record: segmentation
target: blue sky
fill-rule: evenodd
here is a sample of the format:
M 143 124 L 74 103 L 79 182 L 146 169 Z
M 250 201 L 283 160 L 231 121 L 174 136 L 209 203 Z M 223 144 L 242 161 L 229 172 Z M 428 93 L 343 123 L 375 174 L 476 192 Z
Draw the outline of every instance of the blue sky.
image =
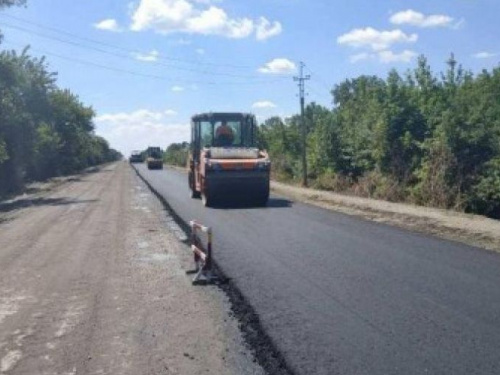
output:
M 0 26 L 6 38 L 0 48 L 18 49 L 30 44 L 34 55 L 46 55 L 52 70 L 59 72 L 59 84 L 72 90 L 96 110 L 96 132 L 109 140 L 112 146 L 125 153 L 154 144 L 165 147 L 172 142 L 188 140 L 190 115 L 206 111 L 236 111 L 253 112 L 262 120 L 272 115 L 288 116 L 298 111 L 297 87 L 292 78 L 296 74 L 299 61 L 304 61 L 311 80 L 307 82 L 308 99 L 330 107 L 330 88 L 345 79 L 365 74 L 384 76 L 393 67 L 402 72 L 414 66 L 416 57 L 425 53 L 435 71 L 444 69 L 444 62 L 452 51 L 465 68 L 476 71 L 497 66 L 500 59 L 499 27 L 500 2 L 496 0 L 352 0 L 348 1 L 320 0 L 136 0 L 132 1 L 104 0 L 71 1 L 63 0 L 28 0 L 27 8 L 11 8 L 0 13 Z

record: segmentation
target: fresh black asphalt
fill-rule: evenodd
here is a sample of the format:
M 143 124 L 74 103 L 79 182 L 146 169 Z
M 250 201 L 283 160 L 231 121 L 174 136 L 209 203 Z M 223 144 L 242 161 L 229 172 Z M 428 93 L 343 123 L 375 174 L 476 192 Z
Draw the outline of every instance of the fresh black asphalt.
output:
M 214 258 L 226 275 L 230 277 L 259 315 L 262 326 L 285 358 L 290 368 L 297 374 L 368 374 L 372 375 L 451 374 L 455 375 L 500 374 L 500 258 L 499 254 L 336 213 L 274 196 L 266 208 L 234 207 L 204 208 L 200 200 L 190 198 L 186 174 L 176 170 L 150 171 L 138 164 L 137 170 L 164 198 L 183 221 L 195 219 L 214 228 Z

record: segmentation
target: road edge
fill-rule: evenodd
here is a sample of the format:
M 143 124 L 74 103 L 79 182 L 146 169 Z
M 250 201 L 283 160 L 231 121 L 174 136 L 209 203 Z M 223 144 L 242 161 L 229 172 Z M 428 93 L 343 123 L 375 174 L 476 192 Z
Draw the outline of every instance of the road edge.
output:
M 275 181 L 271 181 L 271 191 L 293 201 L 302 203 L 370 221 L 401 228 L 415 232 L 476 247 L 485 250 L 500 253 L 500 222 L 480 215 L 466 214 L 455 211 L 373 199 L 353 196 L 317 189 L 299 187 L 289 184 Z M 463 225 L 451 225 L 445 221 L 450 218 L 464 221 Z M 166 167 L 185 173 L 188 169 L 167 164 Z M 484 223 L 483 228 L 479 230 L 477 229 L 478 223 Z M 412 213 L 412 211 L 419 211 L 419 215 Z M 494 226 L 499 226 L 496 231 Z
M 380 201 L 368 198 L 353 197 L 331 192 L 298 187 L 273 181 L 271 191 L 296 201 L 332 211 L 387 225 L 393 226 L 442 239 L 457 242 L 485 250 L 500 253 L 500 222 L 481 216 L 461 213 L 455 211 L 384 201 Z M 498 235 L 491 227 L 498 226 Z M 464 221 L 460 224 L 449 223 L 452 221 Z M 482 229 L 477 229 L 478 224 L 483 224 Z M 419 211 L 418 214 L 411 211 Z
M 292 370 L 272 339 L 266 332 L 260 321 L 258 314 L 253 307 L 246 299 L 243 294 L 234 282 L 226 276 L 219 264 L 214 259 L 214 266 L 216 273 L 224 280 L 216 285 L 228 298 L 231 309 L 230 315 L 234 317 L 239 323 L 239 327 L 243 337 L 259 365 L 263 368 L 266 373 L 273 375 L 296 375 L 296 373 Z M 188 240 L 190 230 L 189 223 L 185 222 L 173 209 L 166 200 L 141 174 L 135 166 L 131 163 L 131 167 L 137 175 L 146 185 L 161 203 L 167 212 L 185 233 Z M 184 241 L 178 240 L 183 243 L 188 245 L 189 240 Z

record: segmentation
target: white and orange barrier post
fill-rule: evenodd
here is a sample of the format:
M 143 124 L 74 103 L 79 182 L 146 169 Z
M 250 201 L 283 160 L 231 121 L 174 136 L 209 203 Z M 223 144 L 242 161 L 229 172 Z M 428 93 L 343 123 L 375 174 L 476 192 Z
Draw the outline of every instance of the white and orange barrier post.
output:
M 196 274 L 192 281 L 193 285 L 204 283 L 211 283 L 219 279 L 213 274 L 212 253 L 212 231 L 210 227 L 204 226 L 195 221 L 190 221 L 191 233 L 191 247 L 194 257 L 195 269 L 186 273 L 191 274 Z M 197 232 L 201 232 L 205 234 L 207 238 L 207 244 L 205 248 Z

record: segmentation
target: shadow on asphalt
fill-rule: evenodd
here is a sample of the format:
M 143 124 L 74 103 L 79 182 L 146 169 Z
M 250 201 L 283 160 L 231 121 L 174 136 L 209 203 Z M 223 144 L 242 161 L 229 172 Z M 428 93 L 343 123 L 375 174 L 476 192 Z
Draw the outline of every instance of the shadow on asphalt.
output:
M 212 208 L 217 209 L 243 209 L 241 208 L 250 209 L 269 209 L 284 208 L 288 208 L 292 207 L 293 202 L 289 200 L 285 199 L 277 198 L 270 198 L 266 206 L 259 206 L 254 203 L 246 201 L 243 201 L 235 199 L 231 199 L 224 202 L 214 202 Z
M 75 204 L 85 204 L 97 202 L 98 200 L 95 199 L 91 200 L 76 200 L 64 198 L 37 198 L 33 199 L 21 199 L 11 202 L 0 203 L 0 212 L 7 212 L 22 208 L 33 206 L 46 206 L 44 205 L 53 206 L 57 206 Z

